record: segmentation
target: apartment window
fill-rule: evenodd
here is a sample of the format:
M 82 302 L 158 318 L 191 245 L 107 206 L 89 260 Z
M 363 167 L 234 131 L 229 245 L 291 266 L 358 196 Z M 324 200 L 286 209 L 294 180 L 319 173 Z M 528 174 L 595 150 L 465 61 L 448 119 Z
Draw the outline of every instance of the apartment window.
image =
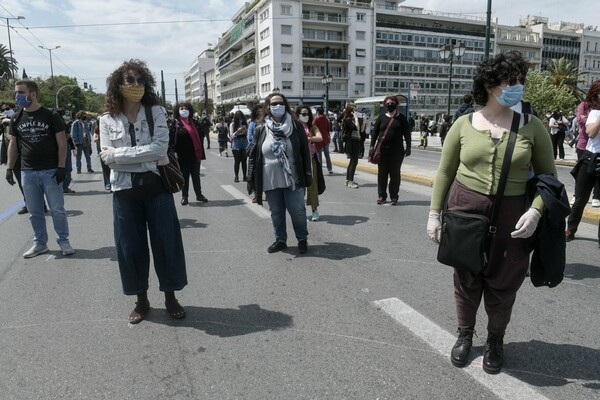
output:
M 356 49 L 356 56 L 359 57 L 366 57 L 366 50 L 364 49 Z
M 271 84 L 269 83 L 263 83 L 265 84 L 261 84 L 261 91 L 264 92 L 270 92 L 271 90 Z
M 266 75 L 270 74 L 270 65 L 266 65 L 266 66 L 261 67 L 261 75 Z
M 363 23 L 366 19 L 366 13 L 357 13 L 356 16 L 356 20 L 358 21 L 362 21 Z
M 292 9 L 291 5 L 281 5 L 281 15 L 287 15 L 291 16 L 292 14 L 291 7 Z
M 270 46 L 268 46 L 264 48 L 260 51 L 260 57 L 262 58 L 266 57 L 270 55 Z
M 366 32 L 364 31 L 356 31 L 356 39 L 359 40 L 365 40 L 366 36 Z
M 282 44 L 281 47 L 281 53 L 284 54 L 291 54 L 293 53 L 293 49 L 291 44 Z
M 363 83 L 356 83 L 355 86 L 355 93 L 358 94 L 363 93 L 365 89 L 365 84 Z
M 365 75 L 365 67 L 363 66 L 356 66 L 355 73 L 357 75 Z
M 283 63 L 281 64 L 282 68 L 282 72 L 292 72 L 292 63 Z
M 267 28 L 260 32 L 260 40 L 264 40 L 266 38 L 270 36 L 270 29 L 268 26 Z
M 293 81 L 282 81 L 282 90 L 292 90 Z
M 281 34 L 290 35 L 292 34 L 292 26 L 290 25 L 281 25 Z
M 259 20 L 260 22 L 264 21 L 264 20 L 269 18 L 269 9 L 266 9 L 266 10 L 260 13 L 259 16 Z

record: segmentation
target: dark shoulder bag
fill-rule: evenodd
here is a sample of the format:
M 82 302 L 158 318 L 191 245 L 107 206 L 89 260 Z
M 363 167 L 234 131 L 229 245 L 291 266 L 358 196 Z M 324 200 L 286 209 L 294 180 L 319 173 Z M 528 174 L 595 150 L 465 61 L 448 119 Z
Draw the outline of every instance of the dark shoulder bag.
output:
M 170 162 L 166 165 L 157 166 L 164 188 L 172 193 L 176 193 L 180 191 L 184 184 L 184 178 L 180 168 L 176 153 L 170 146 L 167 153 Z M 144 107 L 147 121 L 151 137 L 153 136 L 154 122 L 151 107 Z M 176 131 L 175 138 L 177 135 Z
M 490 239 L 496 235 L 496 222 L 500 208 L 510 166 L 520 120 L 520 114 L 514 112 L 509 139 L 504 157 L 497 191 L 492 209 L 491 219 L 486 216 L 458 211 L 447 211 L 447 198 L 445 203 L 442 218 L 441 238 L 437 256 L 438 262 L 462 270 L 477 274 L 486 268 L 488 261 L 488 256 Z
M 369 150 L 368 158 L 368 162 L 375 164 L 378 164 L 381 158 L 381 148 L 382 144 L 386 137 L 391 125 L 395 118 L 395 114 L 389 121 L 385 129 L 383 134 L 377 141 L 375 147 Z

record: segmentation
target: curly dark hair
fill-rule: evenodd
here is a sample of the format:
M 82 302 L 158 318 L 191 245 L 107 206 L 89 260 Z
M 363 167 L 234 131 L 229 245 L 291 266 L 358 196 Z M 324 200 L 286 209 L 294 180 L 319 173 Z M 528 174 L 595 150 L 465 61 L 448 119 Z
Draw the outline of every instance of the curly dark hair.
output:
M 121 92 L 121 86 L 123 83 L 125 73 L 129 71 L 134 71 L 140 74 L 140 78 L 144 80 L 145 92 L 140 102 L 145 106 L 150 106 L 159 105 L 160 101 L 155 89 L 155 80 L 153 75 L 148 68 L 145 62 L 138 59 L 130 59 L 129 61 L 125 61 L 121 66 L 111 73 L 106 82 L 107 87 L 105 108 L 113 116 L 121 112 L 123 107 L 123 96 Z
M 263 108 L 261 104 L 256 104 L 258 105 L 253 106 L 251 110 L 251 119 L 252 121 L 256 121 L 262 116 L 263 112 Z
M 313 114 L 311 109 L 309 106 L 300 104 L 302 105 L 297 106 L 295 110 L 295 112 L 298 118 L 299 118 L 301 111 L 301 110 L 305 109 L 309 111 L 308 112 L 309 119 L 306 126 L 311 127 L 313 123 Z
M 194 117 L 193 116 L 195 112 L 191 102 L 183 101 L 185 102 L 182 102 L 176 103 L 173 109 L 173 115 L 175 119 L 179 119 L 180 117 L 179 111 L 180 107 L 186 107 L 187 110 L 189 110 L 190 117 Z
M 282 99 L 285 106 L 285 108 L 286 112 L 290 114 L 294 117 L 293 112 L 286 97 L 283 94 L 279 93 L 270 93 L 266 98 L 264 102 L 262 115 L 260 119 L 260 123 L 264 123 L 264 117 L 271 114 L 270 113 L 270 107 L 271 99 L 276 96 L 280 96 Z
M 475 73 L 473 85 L 473 96 L 476 103 L 483 106 L 487 104 L 489 94 L 488 89 L 494 88 L 507 81 L 511 85 L 525 81 L 524 77 L 527 72 L 527 64 L 519 52 L 514 51 L 498 55 L 479 64 Z

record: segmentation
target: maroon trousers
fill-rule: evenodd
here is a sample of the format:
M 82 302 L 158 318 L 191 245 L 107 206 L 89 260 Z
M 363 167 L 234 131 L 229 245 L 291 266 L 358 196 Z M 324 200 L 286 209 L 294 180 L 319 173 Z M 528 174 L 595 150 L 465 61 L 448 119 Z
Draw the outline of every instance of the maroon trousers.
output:
M 494 334 L 503 334 L 510 320 L 511 315 L 517 292 L 525 278 L 529 263 L 529 256 L 524 239 L 513 239 L 510 235 L 520 217 L 525 211 L 525 196 L 504 196 L 499 214 L 496 222 L 497 233 L 490 243 L 489 260 L 487 267 L 479 275 L 457 269 L 454 270 L 454 289 L 457 315 L 459 327 L 464 328 L 475 327 L 477 311 L 483 296 L 485 309 L 488 316 L 488 332 Z M 455 181 L 451 187 L 448 199 L 448 209 L 474 213 L 490 216 L 495 196 L 489 196 L 478 193 Z

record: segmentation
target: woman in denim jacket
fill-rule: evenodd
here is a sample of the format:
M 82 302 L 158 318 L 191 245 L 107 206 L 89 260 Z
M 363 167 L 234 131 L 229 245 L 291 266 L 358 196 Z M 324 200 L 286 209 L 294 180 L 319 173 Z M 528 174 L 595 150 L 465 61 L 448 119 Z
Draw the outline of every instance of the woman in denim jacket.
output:
M 111 169 L 111 185 L 114 193 L 113 198 L 114 236 L 121 278 L 124 294 L 137 296 L 136 306 L 129 316 L 129 323 L 136 324 L 143 320 L 150 308 L 147 295 L 150 257 L 147 237 L 149 232 L 155 270 L 159 281 L 159 290 L 165 292 L 165 305 L 170 317 L 178 319 L 185 317 L 185 310 L 177 301 L 174 292 L 183 289 L 187 283 L 186 267 L 180 227 L 174 203 L 173 195 L 164 189 L 157 167 L 158 162 L 168 162 L 167 151 L 169 136 L 165 111 L 159 104 L 159 100 L 154 88 L 155 80 L 144 62 L 139 60 L 131 60 L 125 62 L 107 78 L 106 112 L 100 119 L 101 158 Z M 151 108 L 154 129 L 151 133 L 146 116 L 145 106 Z

